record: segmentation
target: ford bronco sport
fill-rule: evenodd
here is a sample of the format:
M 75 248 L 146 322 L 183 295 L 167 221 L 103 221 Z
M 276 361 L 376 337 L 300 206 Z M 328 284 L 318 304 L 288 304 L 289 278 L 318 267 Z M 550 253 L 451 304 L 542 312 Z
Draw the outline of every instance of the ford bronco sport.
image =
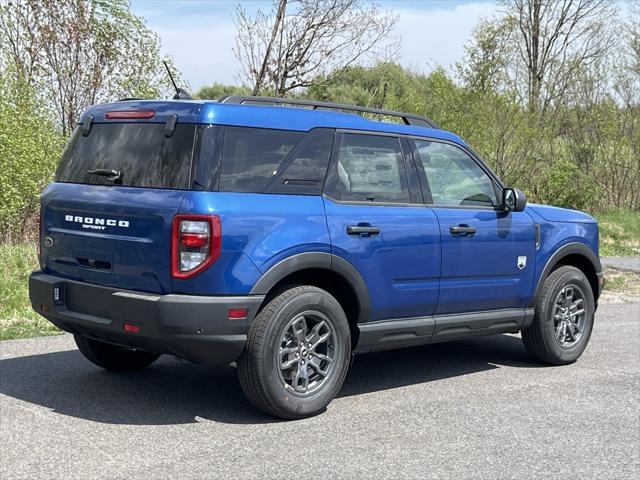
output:
M 73 334 L 80 351 L 89 361 L 112 371 L 129 371 L 146 367 L 164 353 L 211 366 L 236 362 L 240 383 L 251 404 L 264 412 L 287 419 L 300 418 L 321 412 L 341 389 L 353 353 L 405 347 L 492 334 L 521 332 L 526 350 L 539 361 L 561 366 L 578 360 L 589 340 L 602 281 L 596 221 L 582 212 L 526 203 L 523 192 L 506 187 L 464 141 L 423 117 L 352 106 L 260 97 L 229 97 L 216 101 L 175 100 L 171 101 L 130 100 L 91 107 L 84 113 L 59 164 L 55 179 L 41 195 L 40 269 L 29 278 L 32 307 L 59 328 Z M 386 121 L 372 120 L 353 112 L 373 114 Z

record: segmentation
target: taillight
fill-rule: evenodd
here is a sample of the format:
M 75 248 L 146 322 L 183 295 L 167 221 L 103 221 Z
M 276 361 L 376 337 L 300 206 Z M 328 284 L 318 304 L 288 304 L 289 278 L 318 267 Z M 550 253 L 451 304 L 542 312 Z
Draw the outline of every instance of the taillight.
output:
M 221 249 L 221 228 L 220 217 L 213 215 L 181 215 L 174 216 L 172 227 L 171 262 L 172 278 L 184 279 L 192 277 L 212 265 L 219 257 Z

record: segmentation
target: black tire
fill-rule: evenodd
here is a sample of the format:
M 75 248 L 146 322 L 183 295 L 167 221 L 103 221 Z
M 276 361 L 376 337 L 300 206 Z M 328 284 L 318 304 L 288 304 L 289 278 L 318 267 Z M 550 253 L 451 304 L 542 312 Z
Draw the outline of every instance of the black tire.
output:
M 531 325 L 522 331 L 522 337 L 526 350 L 535 358 L 543 362 L 553 365 L 565 365 L 575 362 L 584 351 L 589 341 L 593 327 L 595 308 L 595 304 L 593 292 L 587 279 L 583 272 L 573 266 L 561 266 L 550 274 L 545 281 L 535 307 L 535 317 Z M 558 331 L 562 337 L 561 325 L 556 332 L 556 327 L 562 320 L 556 320 L 556 306 L 559 297 L 566 287 L 574 288 L 583 296 L 584 304 L 584 315 L 581 319 L 582 325 L 580 337 L 574 342 L 563 345 L 562 339 L 558 339 Z
M 328 292 L 313 286 L 295 286 L 277 295 L 264 306 L 256 317 L 249 331 L 247 345 L 237 364 L 240 383 L 247 398 L 256 408 L 267 414 L 286 419 L 300 419 L 320 413 L 334 398 L 342 386 L 350 363 L 351 345 L 349 325 L 342 307 Z M 306 336 L 296 339 L 287 333 L 295 333 L 296 325 L 300 326 L 300 317 L 304 321 L 303 325 L 313 332 L 311 325 L 321 327 L 315 336 Z M 304 368 L 308 391 L 300 393 L 295 390 L 304 387 L 304 377 L 300 383 L 297 373 L 301 373 L 303 355 L 307 360 Z M 333 362 L 320 364 L 316 352 L 317 348 L 326 348 L 324 357 L 332 356 Z M 291 369 L 296 378 L 286 378 L 287 372 L 280 368 L 286 361 L 297 362 Z M 322 345 L 309 339 L 319 339 L 320 332 L 332 332 Z M 321 375 L 314 368 L 314 363 L 325 369 L 326 376 Z M 296 352 L 283 354 L 281 348 Z M 304 350 L 313 343 L 320 346 Z
M 91 362 L 107 370 L 121 372 L 138 370 L 146 367 L 158 359 L 160 355 L 145 351 L 129 349 L 89 338 L 81 335 L 74 335 L 74 338 L 80 352 Z

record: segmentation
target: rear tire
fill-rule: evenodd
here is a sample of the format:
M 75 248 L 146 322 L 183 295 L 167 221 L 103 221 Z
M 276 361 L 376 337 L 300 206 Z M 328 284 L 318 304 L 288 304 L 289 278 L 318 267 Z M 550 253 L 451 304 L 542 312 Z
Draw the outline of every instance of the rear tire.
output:
M 107 370 L 122 372 L 139 370 L 146 367 L 158 359 L 160 355 L 142 350 L 133 350 L 96 340 L 80 335 L 74 335 L 74 338 L 80 352 L 91 362 Z
M 272 299 L 257 315 L 250 329 L 246 348 L 237 363 L 240 383 L 247 398 L 256 408 L 268 414 L 285 419 L 300 419 L 320 413 L 334 398 L 342 386 L 349 366 L 351 350 L 350 330 L 346 316 L 340 304 L 327 292 L 314 286 L 297 286 L 287 290 Z
M 593 292 L 589 283 L 583 272 L 573 266 L 562 266 L 551 273 L 544 282 L 543 287 L 535 308 L 535 316 L 531 325 L 522 331 L 522 337 L 526 350 L 535 358 L 543 362 L 553 365 L 565 365 L 575 362 L 585 350 L 591 335 L 594 321 L 595 305 Z

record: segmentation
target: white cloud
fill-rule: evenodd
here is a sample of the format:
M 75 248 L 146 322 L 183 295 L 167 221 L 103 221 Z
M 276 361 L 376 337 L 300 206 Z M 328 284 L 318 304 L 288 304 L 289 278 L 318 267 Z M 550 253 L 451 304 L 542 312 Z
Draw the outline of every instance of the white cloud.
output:
M 176 65 L 190 84 L 193 91 L 213 82 L 235 83 L 241 68 L 232 51 L 235 41 L 235 26 L 232 19 L 232 12 L 235 5 L 231 3 L 181 2 L 177 3 L 149 2 L 133 2 L 133 12 L 146 18 L 148 26 L 158 33 L 162 42 L 162 51 L 174 58 Z M 400 62 L 404 65 L 422 71 L 429 71 L 438 65 L 449 67 L 462 58 L 465 44 L 470 38 L 472 30 L 481 18 L 490 16 L 498 10 L 494 3 L 440 3 L 435 4 L 403 2 L 396 4 L 401 8 L 395 9 L 393 2 L 386 2 L 383 6 L 392 8 L 399 16 L 396 33 L 402 37 Z

